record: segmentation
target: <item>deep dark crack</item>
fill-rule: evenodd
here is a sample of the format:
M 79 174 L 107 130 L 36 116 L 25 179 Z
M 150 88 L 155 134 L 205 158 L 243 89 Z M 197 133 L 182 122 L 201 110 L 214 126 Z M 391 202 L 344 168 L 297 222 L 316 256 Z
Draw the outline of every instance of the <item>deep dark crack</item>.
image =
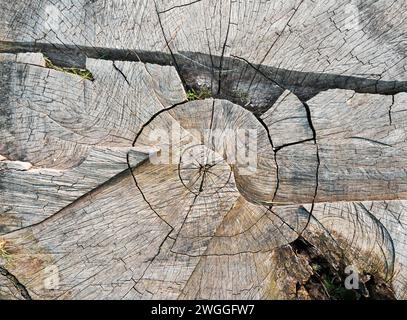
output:
M 58 65 L 66 67 L 86 68 L 86 57 L 97 59 L 123 61 L 132 61 L 162 65 L 174 66 L 179 74 L 184 87 L 198 89 L 202 86 L 212 89 L 213 97 L 229 100 L 246 108 L 259 116 L 269 109 L 285 89 L 290 90 L 299 97 L 301 101 L 306 101 L 322 91 L 330 89 L 341 89 L 352 90 L 359 93 L 367 93 L 389 95 L 394 95 L 401 92 L 407 92 L 407 81 L 388 81 L 336 74 L 307 72 L 283 69 L 250 62 L 244 58 L 232 55 L 228 57 L 194 52 L 174 52 L 166 39 L 168 47 L 170 53 L 137 50 L 117 49 L 96 47 L 25 42 L 10 42 L 0 41 L 0 52 L 7 53 L 32 52 L 42 52 Z M 255 74 L 262 75 L 256 78 L 264 89 L 260 91 L 256 89 L 247 89 Z M 233 65 L 234 69 L 225 71 L 224 66 Z M 220 89 L 218 84 L 221 79 L 221 85 Z M 215 81 L 216 87 L 212 86 Z
M 7 278 L 14 286 L 25 300 L 32 300 L 32 299 L 27 289 L 17 278 L 17 277 L 10 273 L 5 267 L 1 266 L 0 267 L 0 275 L 1 275 Z

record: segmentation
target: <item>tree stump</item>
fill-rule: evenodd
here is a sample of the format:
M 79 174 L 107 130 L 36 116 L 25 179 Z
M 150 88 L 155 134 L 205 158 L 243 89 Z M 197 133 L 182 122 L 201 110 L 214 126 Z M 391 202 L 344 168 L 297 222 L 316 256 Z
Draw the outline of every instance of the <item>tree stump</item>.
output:
M 0 299 L 344 299 L 403 299 L 407 298 L 407 28 L 407 1 L 360 0 L 217 1 L 213 0 L 123 1 L 58 0 L 15 1 L 15 5 L 0 1 Z M 344 283 L 352 271 L 358 287 L 347 288 Z

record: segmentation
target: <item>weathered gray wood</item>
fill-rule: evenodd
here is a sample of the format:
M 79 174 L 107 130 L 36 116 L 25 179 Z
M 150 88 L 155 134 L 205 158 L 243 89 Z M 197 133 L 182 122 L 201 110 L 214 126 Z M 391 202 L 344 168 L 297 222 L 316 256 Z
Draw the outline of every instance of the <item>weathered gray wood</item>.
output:
M 314 197 L 316 202 L 335 201 L 349 201 L 405 199 L 407 195 L 406 174 L 407 153 L 406 118 L 406 113 L 402 111 L 393 115 L 393 110 L 404 110 L 406 103 L 406 94 L 402 93 L 392 96 L 361 94 L 343 90 L 332 90 L 318 94 L 308 102 L 311 122 L 303 125 L 312 125 L 315 131 L 315 142 L 307 142 L 282 148 L 277 154 L 277 163 L 279 164 L 280 190 L 276 197 L 276 201 L 311 202 Z M 298 132 L 297 128 L 293 125 L 286 128 L 288 132 Z M 315 194 L 316 180 L 319 188 Z
M 309 101 L 310 108 L 315 129 L 320 152 L 319 190 L 321 199 L 327 194 L 332 194 L 332 181 L 335 181 L 335 188 L 337 196 L 330 199 L 342 200 L 342 191 L 350 195 L 343 197 L 349 200 L 406 199 L 407 130 L 405 126 L 406 120 L 406 114 L 401 112 L 396 116 L 388 117 L 392 112 L 393 106 L 396 110 L 403 109 L 407 102 L 405 93 L 398 94 L 393 97 L 368 95 L 342 91 L 329 91 L 321 94 Z
M 3 0 L 1 8 L 1 26 L 2 40 L 27 42 L 32 41 L 84 46 L 167 52 L 166 42 L 170 43 L 171 50 L 177 52 L 196 52 L 222 56 L 237 56 L 258 64 L 271 65 L 279 68 L 299 71 L 354 75 L 375 79 L 406 81 L 405 33 L 406 3 L 402 0 L 390 4 L 384 0 L 376 1 L 324 1 L 296 0 L 271 2 L 217 1 L 193 1 L 190 5 L 181 1 L 139 1 L 135 6 L 116 0 L 108 4 L 81 0 L 51 1 L 44 0 L 32 2 L 17 1 L 12 7 Z
M 307 100 L 321 90 L 332 88 L 340 88 L 372 93 L 395 93 L 407 90 L 405 46 L 406 6 L 404 0 L 397 0 L 390 5 L 384 0 L 372 0 L 360 2 L 355 0 L 327 1 L 296 0 L 284 1 L 222 1 L 206 0 L 187 3 L 180 1 L 139 1 L 135 4 L 112 0 L 109 4 L 84 0 L 63 0 L 57 1 L 39 0 L 28 3 L 19 0 L 14 6 L 1 3 L 0 36 L 0 51 L 7 52 L 28 50 L 45 52 L 61 64 L 84 66 L 86 57 L 119 60 L 141 61 L 175 66 L 188 86 L 209 88 L 213 94 L 240 104 L 260 115 L 268 109 L 285 89 L 291 90 L 301 98 Z
M 1 70 L 5 77 L 1 82 L 3 93 L 2 99 L 1 134 L 0 154 L 9 159 L 0 163 L 1 173 L 0 187 L 3 191 L 1 197 L 1 228 L 2 233 L 37 223 L 58 211 L 76 199 L 92 190 L 128 168 L 127 153 L 133 152 L 131 165 L 136 165 L 147 158 L 149 153 L 157 151 L 153 148 L 146 149 L 132 146 L 134 137 L 143 124 L 156 112 L 185 99 L 185 94 L 177 75 L 172 68 L 137 63 L 113 62 L 89 60 L 87 65 L 92 71 L 95 78 L 94 82 L 82 79 L 78 76 L 45 68 L 41 55 L 4 56 Z M 23 164 L 14 160 L 24 160 Z M 144 108 L 144 104 L 148 104 L 149 108 Z M 123 74 L 114 69 L 119 68 Z
M 89 59 L 87 65 L 95 78 L 93 82 L 74 75 L 50 69 L 19 63 L 3 63 L 1 67 L 3 76 L 2 81 L 2 120 L 1 132 L 3 137 L 0 153 L 4 156 L 20 158 L 39 166 L 65 167 L 81 159 L 89 146 L 97 145 L 112 146 L 131 146 L 135 136 L 143 124 L 151 118 L 157 111 L 187 99 L 174 68 L 128 62 L 117 62 Z M 65 160 L 63 153 L 69 153 L 71 157 L 66 165 L 61 162 Z M 38 150 L 37 139 L 47 141 L 42 148 Z M 30 131 L 37 128 L 35 137 L 30 137 Z M 67 145 L 58 149 L 57 145 Z M 19 126 L 19 131 L 13 128 Z M 71 151 L 76 148 L 76 152 Z
M 128 170 L 127 154 L 130 153 L 132 161 L 131 165 L 136 166 L 148 158 L 148 153 L 139 151 L 135 148 L 111 148 L 104 147 L 91 149 L 83 161 L 69 169 L 33 168 L 30 163 L 14 161 L 0 161 L 0 187 L 2 191 L 1 200 L 1 232 L 4 233 L 40 222 L 46 218 L 56 213 L 79 198 L 123 171 Z
M 387 291 L 386 297 L 406 298 L 407 110 L 406 2 L 381 0 L 197 1 L 98 1 L 74 0 L 0 1 L 0 299 L 302 299 L 331 298 L 323 283 L 312 283 L 320 275 L 313 262 L 318 261 L 343 275 L 345 266 L 353 265 L 360 270 L 360 277 L 369 272 Z M 62 66 L 87 69 L 93 81 L 54 66 L 45 57 Z
M 205 100 L 180 105 L 162 112 L 145 126 L 135 142 L 148 147 L 151 143 L 151 133 L 158 129 L 173 130 L 176 123 L 180 127 L 182 139 L 171 146 L 171 153 L 182 155 L 184 150 L 191 146 L 201 145 L 200 134 L 208 132 L 203 129 L 212 123 L 211 132 L 228 128 L 257 128 L 259 142 L 258 158 L 260 171 L 243 178 L 235 174 L 231 180 L 219 180 L 220 186 L 210 183 L 209 188 L 193 193 L 193 186 L 187 189 L 180 179 L 178 164 L 162 164 L 146 163 L 94 191 L 40 224 L 5 236 L 13 257 L 7 266 L 34 298 L 101 298 L 105 297 L 126 298 L 283 298 L 295 298 L 295 281 L 302 277 L 304 281 L 312 274 L 306 260 L 302 261 L 297 272 L 291 275 L 293 284 L 282 284 L 277 275 L 289 273 L 279 263 L 294 263 L 295 257 L 289 248 L 278 249 L 283 245 L 291 242 L 304 232 L 312 240 L 316 234 L 312 230 L 329 231 L 331 235 L 340 233 L 347 241 L 337 238 L 347 251 L 351 245 L 352 253 L 362 250 L 377 253 L 373 257 L 376 264 L 396 263 L 391 258 L 396 251 L 388 244 L 395 239 L 403 246 L 404 231 L 398 227 L 385 234 L 376 230 L 375 220 L 364 218 L 355 238 L 349 226 L 354 226 L 357 213 L 342 217 L 341 202 L 336 214 L 324 213 L 325 204 L 307 205 L 317 220 L 308 227 L 309 213 L 297 206 L 277 206 L 271 209 L 261 204 L 268 199 L 269 205 L 273 205 L 273 187 L 268 197 L 257 177 L 272 179 L 276 173 L 270 160 L 269 167 L 261 167 L 261 156 L 272 157 L 273 151 L 265 130 L 249 112 L 227 101 Z M 44 287 L 46 276 L 44 269 L 55 265 L 60 282 L 59 289 L 51 292 Z M 214 278 L 209 270 L 216 267 L 218 274 L 239 272 L 240 277 L 235 280 Z M 367 268 L 366 256 L 349 255 L 356 264 Z M 138 248 L 137 255 L 124 244 L 128 242 L 132 246 L 148 245 L 148 250 L 143 246 Z M 331 250 L 334 246 L 329 242 L 319 244 L 319 249 L 323 251 L 325 247 Z M 156 141 L 155 148 L 165 150 L 165 141 Z M 232 170 L 226 165 L 217 164 L 219 172 Z M 96 288 L 101 281 L 108 283 L 103 291 Z M 264 197 L 258 205 L 247 201 L 256 201 L 258 194 Z M 234 186 L 235 180 L 245 179 L 238 189 Z M 368 204 L 348 204 L 359 210 Z M 202 146 L 206 153 L 213 147 L 210 143 Z M 257 261 L 262 261 L 257 272 L 252 271 Z M 343 224 L 336 223 L 335 214 L 342 218 Z M 399 269 L 405 264 L 402 257 L 397 263 Z M 382 214 L 388 216 L 394 214 L 385 208 Z M 33 267 L 31 259 L 37 259 L 38 269 Z M 120 205 L 108 199 L 121 199 Z M 382 267 L 383 276 L 391 271 Z M 286 171 L 295 167 L 289 162 Z M 395 283 L 404 284 L 401 276 Z M 217 116 L 211 122 L 213 112 Z M 279 153 L 290 147 L 283 147 Z M 116 261 L 124 261 L 122 266 Z M 294 191 L 291 198 L 297 197 Z M 27 274 L 28 264 L 31 271 Z
M 285 146 L 313 140 L 313 133 L 308 120 L 306 108 L 296 95 L 291 92 L 286 90 L 279 98 L 273 106 L 264 113 L 261 117 L 268 129 L 273 143 L 274 148 L 282 148 Z

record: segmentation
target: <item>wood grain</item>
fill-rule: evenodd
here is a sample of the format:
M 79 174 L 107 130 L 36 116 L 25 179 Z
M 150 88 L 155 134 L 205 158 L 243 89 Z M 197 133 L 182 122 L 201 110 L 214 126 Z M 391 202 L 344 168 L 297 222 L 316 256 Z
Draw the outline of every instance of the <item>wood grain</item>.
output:
M 406 1 L 354 0 L 222 1 L 209 0 L 133 1 L 43 0 L 0 2 L 0 299 L 300 299 L 331 298 L 314 263 L 326 264 L 343 275 L 345 266 L 357 266 L 361 276 L 368 274 L 401 299 L 407 299 L 406 249 L 407 169 L 407 108 Z M 84 78 L 77 70 L 92 76 Z

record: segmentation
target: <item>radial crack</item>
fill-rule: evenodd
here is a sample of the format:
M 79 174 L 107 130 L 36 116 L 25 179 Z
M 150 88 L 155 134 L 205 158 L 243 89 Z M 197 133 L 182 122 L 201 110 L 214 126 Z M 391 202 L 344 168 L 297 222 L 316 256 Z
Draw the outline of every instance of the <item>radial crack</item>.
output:
M 8 279 L 14 286 L 25 300 L 32 300 L 32 299 L 27 289 L 17 278 L 17 277 L 10 273 L 5 267 L 1 266 L 0 267 L 0 274 Z

